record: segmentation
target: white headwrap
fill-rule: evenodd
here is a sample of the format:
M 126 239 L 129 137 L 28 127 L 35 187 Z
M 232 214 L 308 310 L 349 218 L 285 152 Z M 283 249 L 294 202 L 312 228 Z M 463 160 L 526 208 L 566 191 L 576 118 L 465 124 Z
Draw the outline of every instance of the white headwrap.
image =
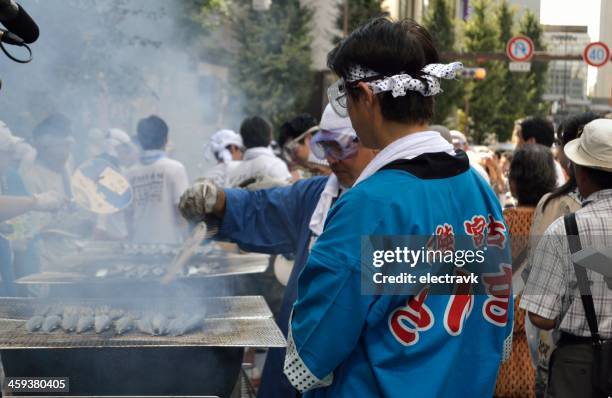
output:
M 319 127 L 322 130 L 332 131 L 351 136 L 352 138 L 357 137 L 356 132 L 352 126 L 350 118 L 346 117 L 342 117 L 337 114 L 329 104 L 328 104 L 325 109 L 322 116 Z
M 449 64 L 430 64 L 425 66 L 421 71 L 423 75 L 419 78 L 415 78 L 408 74 L 402 73 L 388 77 L 381 77 L 381 79 L 369 82 L 373 89 L 375 94 L 390 91 L 394 97 L 405 96 L 408 91 L 416 91 L 420 93 L 424 96 L 431 96 L 439 94 L 441 90 L 439 78 L 454 79 L 458 70 L 462 70 L 463 66 L 461 62 L 454 62 Z M 380 73 L 358 65 L 350 68 L 346 82 L 352 82 L 379 75 Z
M 232 160 L 232 154 L 226 147 L 232 144 L 242 149 L 243 145 L 243 141 L 241 136 L 232 130 L 227 129 L 223 129 L 216 132 L 211 136 L 210 141 L 205 148 L 205 158 L 211 161 L 213 157 L 226 163 Z

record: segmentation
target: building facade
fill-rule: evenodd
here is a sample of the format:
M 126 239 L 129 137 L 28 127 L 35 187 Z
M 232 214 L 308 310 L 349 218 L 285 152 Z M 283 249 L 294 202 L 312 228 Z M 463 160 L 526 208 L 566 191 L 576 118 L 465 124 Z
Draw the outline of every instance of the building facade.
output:
M 392 19 L 413 19 L 420 23 L 423 19 L 425 11 L 425 4 L 424 0 L 384 0 L 382 6 L 383 10 L 387 12 Z
M 549 62 L 547 77 L 547 89 L 545 99 L 551 101 L 558 101 L 562 104 L 568 104 L 586 101 L 587 93 L 587 64 L 581 60 L 571 61 L 560 60 Z M 588 34 L 588 30 L 586 26 L 568 26 L 544 25 L 544 41 L 546 45 L 548 53 L 556 55 L 575 54 L 581 54 L 583 49 L 591 40 Z

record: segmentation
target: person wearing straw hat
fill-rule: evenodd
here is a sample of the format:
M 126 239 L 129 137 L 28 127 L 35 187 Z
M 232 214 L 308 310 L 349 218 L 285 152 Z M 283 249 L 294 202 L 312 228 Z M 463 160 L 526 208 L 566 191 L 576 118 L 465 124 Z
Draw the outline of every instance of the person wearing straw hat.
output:
M 574 267 L 571 255 L 577 248 L 568 240 L 568 236 L 578 235 L 580 244 L 583 248 L 590 247 L 596 250 L 612 246 L 612 120 L 596 119 L 585 125 L 581 135 L 564 146 L 564 153 L 572 163 L 578 189 L 583 200 L 581 208 L 574 213 L 576 231 L 571 233 L 571 215 L 556 219 L 547 229 L 530 256 L 531 269 L 520 305 L 529 313 L 529 318 L 534 325 L 545 330 L 555 330 L 560 333 L 560 338 L 551 358 L 547 396 L 561 398 L 566 397 L 609 396 L 611 392 L 598 390 L 599 385 L 593 385 L 591 377 L 594 372 L 594 336 L 598 335 L 598 343 L 612 340 L 612 291 L 607 286 L 603 275 L 578 266 Z M 589 281 L 583 284 L 579 280 Z

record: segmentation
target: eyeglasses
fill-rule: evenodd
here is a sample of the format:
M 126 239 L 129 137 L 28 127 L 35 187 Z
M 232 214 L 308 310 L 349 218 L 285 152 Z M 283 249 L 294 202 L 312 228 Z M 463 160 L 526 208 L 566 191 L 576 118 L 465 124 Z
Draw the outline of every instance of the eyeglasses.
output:
M 347 82 L 342 78 L 339 79 L 328 88 L 327 92 L 328 100 L 332 108 L 339 117 L 348 117 L 348 89 L 357 87 L 360 82 L 366 82 L 366 83 L 378 80 L 385 77 L 384 75 L 376 75 L 354 81 Z

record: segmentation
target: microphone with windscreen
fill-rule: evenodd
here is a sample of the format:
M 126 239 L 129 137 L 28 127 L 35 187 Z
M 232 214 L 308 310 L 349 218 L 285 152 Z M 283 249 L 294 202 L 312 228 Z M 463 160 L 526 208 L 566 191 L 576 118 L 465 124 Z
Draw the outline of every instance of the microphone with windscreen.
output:
M 0 22 L 8 31 L 22 39 L 24 43 L 30 44 L 36 41 L 39 36 L 39 29 L 37 25 L 27 12 L 17 3 L 13 0 L 0 0 Z

